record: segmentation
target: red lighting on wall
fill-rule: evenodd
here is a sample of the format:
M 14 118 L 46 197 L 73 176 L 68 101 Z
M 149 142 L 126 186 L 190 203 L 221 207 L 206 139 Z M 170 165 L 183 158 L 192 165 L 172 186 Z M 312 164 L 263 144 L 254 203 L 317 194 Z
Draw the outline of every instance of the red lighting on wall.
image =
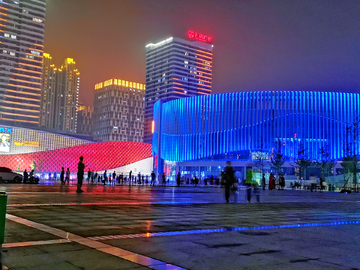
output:
M 55 150 L 49 151 L 39 152 L 24 154 L 0 155 L 0 166 L 8 167 L 13 170 L 17 170 L 18 167 L 22 172 L 25 169 L 30 170 L 30 164 L 35 163 L 36 165 L 36 171 L 55 172 L 60 172 L 61 167 L 69 168 L 71 172 L 77 172 L 77 164 L 80 156 L 84 157 L 85 170 L 90 169 L 96 171 L 107 170 L 124 166 L 147 158 L 152 157 L 152 148 L 151 144 L 136 142 L 118 141 L 116 142 L 109 142 L 93 143 Z
M 189 30 L 188 32 L 188 36 L 190 39 L 194 39 L 202 42 L 210 43 L 212 41 L 213 37 L 209 36 L 196 32 L 192 30 Z

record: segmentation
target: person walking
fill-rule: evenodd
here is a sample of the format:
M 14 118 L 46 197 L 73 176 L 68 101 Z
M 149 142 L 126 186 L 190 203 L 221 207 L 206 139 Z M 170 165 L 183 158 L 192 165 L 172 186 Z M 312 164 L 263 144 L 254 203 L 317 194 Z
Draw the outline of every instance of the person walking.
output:
M 151 181 L 150 186 L 154 186 L 155 184 L 155 180 L 156 176 L 154 172 L 155 171 L 152 171 L 151 176 Z
M 261 184 L 262 186 L 262 190 L 265 190 L 266 183 L 265 174 L 264 172 L 262 175 L 262 180 Z
M 84 174 L 84 170 L 85 166 L 83 162 L 83 156 L 80 156 L 78 165 L 77 180 L 77 188 L 76 192 L 78 193 L 82 193 L 84 191 L 81 188 L 82 186 Z
M 67 181 L 67 184 L 69 184 L 70 176 L 70 171 L 68 167 L 67 169 L 65 179 L 65 184 Z
M 177 186 L 180 187 L 181 181 L 181 175 L 179 171 L 177 175 L 177 181 L 176 179 L 177 183 Z
M 88 174 L 88 178 L 87 176 L 88 183 L 90 183 L 91 175 L 91 171 L 89 167 Z
M 63 166 L 60 173 L 60 180 L 62 185 L 65 184 L 65 178 L 64 180 L 65 176 L 65 171 Z
M 132 170 L 130 170 L 129 175 L 129 185 L 131 185 L 132 177 Z
M 229 203 L 230 191 L 231 186 L 236 182 L 235 174 L 233 169 L 231 166 L 231 162 L 229 161 L 226 162 L 227 166 L 225 168 L 224 173 L 225 179 L 224 183 L 225 191 L 225 195 L 226 203 Z

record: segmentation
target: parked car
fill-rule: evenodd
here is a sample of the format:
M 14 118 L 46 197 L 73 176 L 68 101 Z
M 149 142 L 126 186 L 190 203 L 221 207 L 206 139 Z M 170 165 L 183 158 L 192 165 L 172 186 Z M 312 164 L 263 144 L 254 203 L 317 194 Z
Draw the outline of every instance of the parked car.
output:
M 0 167 L 0 182 L 8 182 L 21 183 L 22 181 L 22 175 L 14 172 L 10 169 L 6 167 Z

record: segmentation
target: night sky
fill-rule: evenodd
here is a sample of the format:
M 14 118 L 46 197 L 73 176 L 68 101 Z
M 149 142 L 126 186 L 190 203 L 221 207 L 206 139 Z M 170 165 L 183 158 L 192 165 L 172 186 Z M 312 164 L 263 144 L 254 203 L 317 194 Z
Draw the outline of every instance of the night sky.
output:
M 93 98 L 94 84 L 113 77 L 141 83 L 145 83 L 145 44 L 156 43 L 171 36 L 185 38 L 189 29 L 213 36 L 214 51 L 213 78 L 213 93 L 265 90 L 320 90 L 360 92 L 360 0 L 334 0 L 174 0 L 47 0 L 45 36 L 45 51 L 51 54 L 56 65 L 60 65 L 66 57 L 73 57 L 81 74 L 80 101 L 92 106 Z

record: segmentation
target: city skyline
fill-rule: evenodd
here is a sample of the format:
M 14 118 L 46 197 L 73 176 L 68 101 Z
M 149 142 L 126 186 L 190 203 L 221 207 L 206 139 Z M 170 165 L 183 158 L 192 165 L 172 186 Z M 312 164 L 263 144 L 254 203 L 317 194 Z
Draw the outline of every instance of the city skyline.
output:
M 59 1 L 47 1 L 45 49 L 57 59 L 72 57 L 77 59 L 83 76 L 80 100 L 88 105 L 92 104 L 91 90 L 96 82 L 106 80 L 113 71 L 113 77 L 125 77 L 132 81 L 145 82 L 145 44 L 158 42 L 172 36 L 185 38 L 189 29 L 213 36 L 214 52 L 213 93 L 244 91 L 267 90 L 349 91 L 356 92 L 359 87 L 360 64 L 355 60 L 360 56 L 360 52 L 356 45 L 360 40 L 358 35 L 360 3 L 356 1 L 329 2 L 321 0 L 315 1 L 277 1 L 270 3 L 266 1 L 223 1 L 221 6 L 217 5 L 218 1 L 110 1 L 102 2 L 90 0 L 84 1 L 63 0 Z

